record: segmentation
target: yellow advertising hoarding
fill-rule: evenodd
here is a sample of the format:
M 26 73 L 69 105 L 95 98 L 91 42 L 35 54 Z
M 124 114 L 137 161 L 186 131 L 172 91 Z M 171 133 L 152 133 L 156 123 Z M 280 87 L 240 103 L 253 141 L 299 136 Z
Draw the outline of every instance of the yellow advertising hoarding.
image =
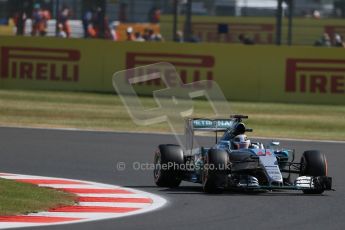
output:
M 102 90 L 102 83 L 100 74 L 104 68 L 102 56 L 95 58 L 94 54 L 102 52 L 101 47 L 104 47 L 102 41 L 92 41 L 71 39 L 70 41 L 52 38 L 11 37 L 0 37 L 1 58 L 0 73 L 1 74 L 0 83 L 1 88 L 39 89 L 68 90 Z
M 139 66 L 160 62 L 169 62 L 176 66 L 182 82 L 188 83 L 200 80 L 213 80 L 218 83 L 229 100 L 252 101 L 273 101 L 307 103 L 345 104 L 345 53 L 343 49 L 335 48 L 252 46 L 217 44 L 203 44 L 116 42 L 96 40 L 80 40 L 74 39 L 68 40 L 47 38 L 0 37 L 0 47 L 1 51 L 0 64 L 0 88 L 49 89 L 113 92 L 111 77 L 114 72 Z M 153 90 L 165 87 L 159 79 L 134 86 L 136 90 L 141 95 L 151 95 Z

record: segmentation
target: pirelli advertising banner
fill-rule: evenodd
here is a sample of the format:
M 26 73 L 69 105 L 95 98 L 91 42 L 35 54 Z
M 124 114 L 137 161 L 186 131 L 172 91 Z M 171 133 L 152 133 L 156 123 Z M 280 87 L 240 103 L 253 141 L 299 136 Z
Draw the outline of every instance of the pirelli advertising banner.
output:
M 103 55 L 99 55 L 102 51 L 102 41 L 91 41 L 71 39 L 72 40 L 64 40 L 48 38 L 12 37 L 0 37 L 0 49 L 1 54 L 0 59 L 0 88 L 34 89 L 74 90 L 103 90 L 102 78 L 101 74 L 104 67 Z
M 296 102 L 303 103 L 345 104 L 345 50 L 338 48 L 302 47 L 251 46 L 201 43 L 197 44 L 143 42 L 112 42 L 108 41 L 75 39 L 68 40 L 49 38 L 34 38 L 0 37 L 0 88 L 77 90 L 113 92 L 111 77 L 117 71 L 160 62 L 169 62 L 175 66 L 183 83 L 188 83 L 206 79 L 216 81 L 221 87 L 228 100 Z M 159 78 L 151 81 L 136 84 L 135 89 L 138 94 L 145 95 L 152 95 L 152 91 L 166 87 Z M 193 84 L 197 88 L 212 87 L 212 85 Z

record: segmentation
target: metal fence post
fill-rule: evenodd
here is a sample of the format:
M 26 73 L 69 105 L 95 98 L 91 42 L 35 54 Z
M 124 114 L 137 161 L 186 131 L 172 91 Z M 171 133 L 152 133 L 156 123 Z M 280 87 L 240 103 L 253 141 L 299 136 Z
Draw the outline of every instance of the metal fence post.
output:
M 283 8 L 282 6 L 283 0 L 277 0 L 278 6 L 277 5 L 276 22 L 276 45 L 281 45 L 282 29 L 282 22 Z
M 54 11 L 55 15 L 56 22 L 55 29 L 55 36 L 58 36 L 59 29 L 58 28 L 59 12 L 60 12 L 59 6 L 60 8 L 60 2 L 59 0 L 55 0 L 55 7 L 54 5 L 55 9 L 54 8 L 55 12 Z
M 186 7 L 186 17 L 185 22 L 184 35 L 185 41 L 190 41 L 191 37 L 192 30 L 191 25 L 192 6 L 192 0 L 187 0 Z
M 288 0 L 288 7 L 289 11 L 288 16 L 288 36 L 287 41 L 288 39 L 288 45 L 291 46 L 292 44 L 292 33 L 293 21 L 294 5 L 294 0 Z
M 174 0 L 173 3 L 173 15 L 174 13 L 173 18 L 173 37 L 172 35 L 173 41 L 175 41 L 177 40 L 177 31 L 178 15 L 178 0 Z

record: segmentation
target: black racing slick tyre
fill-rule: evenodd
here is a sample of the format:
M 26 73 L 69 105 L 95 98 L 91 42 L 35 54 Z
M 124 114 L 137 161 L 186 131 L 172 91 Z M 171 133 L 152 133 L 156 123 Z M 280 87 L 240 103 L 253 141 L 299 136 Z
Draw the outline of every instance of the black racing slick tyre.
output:
M 320 176 L 327 176 L 327 169 L 328 171 L 326 156 L 318 151 L 316 150 L 312 150 L 308 151 L 305 151 L 302 156 L 301 159 L 301 170 L 300 175 L 303 176 L 315 176 L 313 177 Z M 306 194 L 321 194 L 325 191 L 322 189 L 310 189 L 302 191 Z
M 206 155 L 204 161 L 204 166 L 202 176 L 202 180 L 203 188 L 204 192 L 209 193 L 221 193 L 224 189 L 226 183 L 228 171 L 229 159 L 227 151 L 216 149 L 210 149 Z
M 154 160 L 155 169 L 154 170 L 154 180 L 157 186 L 164 187 L 178 187 L 181 182 L 181 169 L 180 165 L 184 165 L 184 157 L 182 148 L 177 145 L 168 144 L 164 145 L 159 145 L 159 146 L 155 153 Z

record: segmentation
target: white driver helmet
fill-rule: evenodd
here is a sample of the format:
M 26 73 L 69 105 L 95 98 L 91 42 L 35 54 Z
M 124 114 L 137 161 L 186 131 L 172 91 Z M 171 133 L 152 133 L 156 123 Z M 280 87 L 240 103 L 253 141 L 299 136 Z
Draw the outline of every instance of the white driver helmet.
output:
M 233 147 L 235 149 L 245 149 L 249 148 L 250 144 L 250 140 L 246 138 L 248 137 L 247 136 L 243 134 L 239 135 L 238 135 L 234 137 L 232 141 Z

